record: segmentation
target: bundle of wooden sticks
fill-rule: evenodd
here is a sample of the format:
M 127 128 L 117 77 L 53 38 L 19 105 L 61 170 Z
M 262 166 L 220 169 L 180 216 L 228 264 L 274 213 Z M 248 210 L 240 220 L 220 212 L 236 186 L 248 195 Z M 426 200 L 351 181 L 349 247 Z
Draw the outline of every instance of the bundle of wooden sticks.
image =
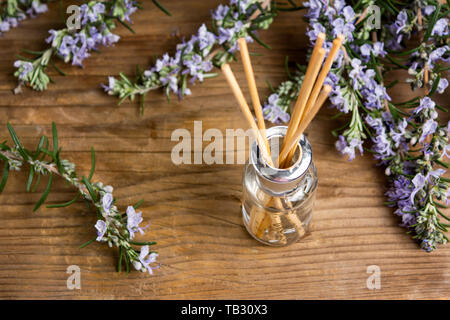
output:
M 326 100 L 331 90 L 331 86 L 323 84 L 343 42 L 343 36 L 339 35 L 334 41 L 331 50 L 325 60 L 326 50 L 322 47 L 325 40 L 325 34 L 320 33 L 317 38 L 296 103 L 293 110 L 286 134 L 277 160 L 279 168 L 287 168 L 291 166 L 293 157 L 297 148 L 298 142 L 305 130 Z M 262 109 L 246 41 L 242 38 L 238 40 L 243 64 L 257 121 L 256 123 L 240 87 L 229 65 L 224 63 L 222 70 L 244 115 L 254 134 L 263 158 L 268 165 L 274 167 L 274 162 L 266 135 Z M 277 233 L 277 240 L 282 244 L 286 241 L 283 232 L 279 215 L 270 214 L 266 211 L 262 211 L 255 207 L 250 214 L 250 230 L 260 239 L 267 229 L 271 229 L 272 233 Z M 302 223 L 293 210 L 286 210 L 280 198 L 267 196 L 265 208 L 273 207 L 281 211 L 289 211 L 286 216 L 302 237 L 304 233 Z

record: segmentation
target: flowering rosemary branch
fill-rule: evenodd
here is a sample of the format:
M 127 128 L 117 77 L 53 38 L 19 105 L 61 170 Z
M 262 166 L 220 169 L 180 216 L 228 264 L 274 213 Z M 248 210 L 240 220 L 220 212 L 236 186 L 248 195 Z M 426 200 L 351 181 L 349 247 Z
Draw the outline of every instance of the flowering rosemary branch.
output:
M 10 171 L 18 171 L 27 164 L 30 168 L 26 188 L 27 192 L 34 191 L 40 183 L 42 176 L 48 176 L 48 181 L 44 192 L 34 208 L 34 212 L 45 202 L 50 192 L 54 176 L 59 176 L 77 189 L 77 196 L 70 201 L 62 204 L 48 205 L 49 208 L 57 208 L 66 207 L 76 202 L 80 197 L 92 204 L 96 211 L 98 219 L 95 225 L 98 236 L 80 247 L 84 247 L 94 241 L 107 243 L 109 247 L 117 247 L 119 251 L 118 270 L 120 273 L 124 262 L 127 274 L 132 264 L 138 270 L 152 274 L 158 254 L 150 250 L 150 246 L 156 244 L 155 242 L 134 242 L 135 233 L 143 234 L 147 227 L 139 227 L 143 220 L 141 212 L 135 212 L 142 201 L 134 206 L 128 206 L 125 213 L 120 212 L 115 204 L 115 200 L 112 194 L 114 188 L 99 182 L 92 183 L 92 179 L 95 169 L 95 152 L 91 149 L 92 166 L 88 176 L 79 177 L 75 170 L 75 165 L 67 160 L 61 158 L 61 149 L 59 145 L 57 129 L 53 122 L 52 127 L 52 148 L 49 148 L 49 140 L 46 136 L 42 136 L 35 151 L 26 150 L 21 143 L 12 126 L 8 122 L 7 126 L 13 142 L 13 147 L 8 146 L 6 142 L 0 143 L 0 162 L 5 162 L 0 182 L 0 194 L 5 187 Z M 136 250 L 134 246 L 141 246 L 140 250 Z
M 448 62 L 449 49 L 446 43 L 448 39 L 448 4 L 442 5 L 437 1 L 413 1 L 403 4 L 372 0 L 347 1 L 310 0 L 304 4 L 309 8 L 306 17 L 310 25 L 307 34 L 313 42 L 319 32 L 326 32 L 328 40 L 340 33 L 346 36 L 345 50 L 338 58 L 326 82 L 334 87 L 330 100 L 339 111 L 338 116 L 351 112 L 351 119 L 347 125 L 332 132 L 340 138 L 336 143 L 337 149 L 351 160 L 355 158 L 355 148 L 362 153 L 364 140 L 369 136 L 373 143 L 372 154 L 386 169 L 390 187 L 387 193 L 389 205 L 397 208 L 395 213 L 402 217 L 402 225 L 408 227 L 425 251 L 431 251 L 448 240 L 444 233 L 449 225 L 444 223 L 440 219 L 450 220 L 441 210 L 446 205 L 439 203 L 449 197 L 448 180 L 442 177 L 445 170 L 435 166 L 449 167 L 444 160 L 448 155 L 448 126 L 438 124 L 435 108 L 446 109 L 435 104 L 429 97 L 435 92 L 443 93 L 449 83 L 442 76 L 442 72 L 449 69 L 435 64 L 440 60 Z M 431 85 L 431 89 L 423 100 L 418 97 L 405 103 L 391 103 L 383 79 L 385 73 L 396 68 L 407 69 L 414 78 L 408 80 L 414 89 Z M 288 118 L 289 106 L 299 92 L 294 84 L 289 85 L 290 90 L 279 100 L 279 92 L 284 89 L 284 84 L 271 96 L 264 108 L 267 120 Z M 371 27 L 367 8 L 377 4 L 382 10 L 381 15 L 388 24 L 387 31 L 377 32 Z M 426 32 L 419 47 L 411 50 L 404 50 L 403 40 L 409 38 L 414 31 L 419 32 L 423 30 Z M 325 46 L 328 50 L 332 43 L 326 42 Z M 397 56 L 409 58 L 403 62 Z M 389 50 L 389 55 L 384 48 L 385 42 Z M 378 36 L 384 37 L 378 42 Z M 412 109 L 411 113 L 404 109 Z M 416 151 L 411 147 L 419 147 Z
M 215 76 L 215 73 L 209 73 L 214 66 L 219 67 L 223 64 L 235 59 L 234 52 L 238 49 L 237 40 L 243 37 L 248 41 L 256 41 L 266 46 L 256 35 L 257 30 L 268 28 L 276 14 L 276 7 L 270 7 L 270 0 L 230 0 L 230 6 L 219 5 L 212 13 L 212 24 L 210 29 L 204 23 L 199 29 L 197 34 L 192 36 L 190 40 L 178 45 L 175 55 L 171 56 L 167 53 L 157 60 L 154 66 L 142 72 L 138 73 L 136 82 L 121 74 L 119 79 L 109 76 L 109 85 L 102 85 L 108 94 L 117 96 L 121 102 L 128 98 L 133 100 L 137 95 L 141 96 L 141 112 L 143 112 L 145 95 L 150 91 L 162 88 L 168 99 L 171 92 L 177 94 L 180 99 L 186 95 L 190 95 L 191 91 L 188 87 L 188 83 L 193 84 L 197 80 L 201 82 L 206 78 Z
M 77 30 L 66 28 L 58 30 L 49 30 L 50 36 L 45 41 L 52 45 L 44 51 L 36 51 L 22 50 L 26 53 L 36 56 L 32 59 L 22 57 L 13 64 L 17 69 L 14 75 L 19 79 L 19 85 L 15 92 L 20 94 L 22 85 L 27 85 L 35 90 L 42 91 L 47 89 L 48 83 L 52 81 L 46 72 L 46 68 L 50 63 L 60 74 L 65 75 L 51 60 L 55 55 L 64 60 L 64 62 L 81 67 L 83 60 L 90 56 L 90 51 L 97 51 L 100 46 L 110 46 L 119 41 L 120 37 L 112 32 L 116 27 L 116 21 L 128 28 L 130 31 L 134 32 L 128 24 L 131 22 L 130 17 L 139 7 L 138 1 L 132 0 L 110 0 L 106 1 L 91 1 L 80 6 L 80 16 L 79 18 L 81 29 Z
M 0 36 L 11 29 L 17 27 L 20 21 L 26 19 L 27 15 L 32 18 L 36 17 L 38 15 L 47 11 L 47 0 L 8 0 L 0 2 Z

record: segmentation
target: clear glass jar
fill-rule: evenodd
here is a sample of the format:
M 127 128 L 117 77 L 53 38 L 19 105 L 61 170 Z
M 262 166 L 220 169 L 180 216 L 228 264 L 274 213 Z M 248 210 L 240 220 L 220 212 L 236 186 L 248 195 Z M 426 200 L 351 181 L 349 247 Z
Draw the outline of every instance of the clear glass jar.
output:
M 305 235 L 308 230 L 312 216 L 314 199 L 318 180 L 316 170 L 312 158 L 311 146 L 305 136 L 302 136 L 298 143 L 296 152 L 289 168 L 281 169 L 270 166 L 261 158 L 259 147 L 255 141 L 251 147 L 249 159 L 244 170 L 243 183 L 242 211 L 244 224 L 250 234 L 259 241 L 265 244 L 275 246 L 285 246 L 295 242 Z M 277 126 L 267 130 L 266 134 L 272 151 L 273 161 L 277 160 L 278 151 L 287 130 L 286 126 Z

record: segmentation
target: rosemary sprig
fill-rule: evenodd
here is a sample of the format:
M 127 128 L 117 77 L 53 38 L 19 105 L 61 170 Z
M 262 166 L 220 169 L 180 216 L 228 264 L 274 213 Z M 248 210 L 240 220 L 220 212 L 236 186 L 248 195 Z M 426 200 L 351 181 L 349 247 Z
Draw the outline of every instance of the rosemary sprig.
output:
M 157 253 L 149 250 L 149 246 L 156 244 L 155 242 L 139 242 L 133 241 L 136 232 L 143 234 L 146 228 L 139 227 L 143 220 L 140 212 L 134 210 L 144 202 L 142 200 L 134 206 L 128 206 L 126 213 L 121 213 L 115 205 L 115 200 L 112 194 L 113 188 L 100 182 L 92 182 L 96 164 L 95 153 L 91 148 L 91 168 L 88 177 L 78 177 L 74 164 L 65 159 L 61 159 L 61 152 L 56 125 L 52 122 L 52 149 L 49 148 L 48 137 L 42 136 L 35 151 L 28 150 L 21 143 L 13 127 L 8 122 L 7 127 L 13 142 L 11 147 L 6 142 L 0 143 L 0 162 L 4 163 L 2 177 L 0 181 L 0 193 L 4 190 L 10 171 L 18 171 L 27 165 L 30 170 L 26 188 L 27 192 L 31 192 L 31 185 L 35 181 L 35 189 L 44 175 L 48 177 L 44 192 L 34 207 L 33 211 L 38 210 L 45 201 L 50 193 L 54 177 L 62 178 L 77 190 L 77 196 L 72 200 L 62 204 L 53 204 L 46 207 L 53 208 L 66 207 L 74 203 L 81 197 L 97 211 L 98 220 L 95 226 L 97 230 L 97 237 L 81 246 L 84 247 L 95 241 L 107 243 L 109 247 L 117 247 L 120 252 L 118 266 L 125 262 L 128 271 L 131 264 L 138 270 L 151 273 L 155 266 Z M 142 248 L 136 249 L 136 245 Z

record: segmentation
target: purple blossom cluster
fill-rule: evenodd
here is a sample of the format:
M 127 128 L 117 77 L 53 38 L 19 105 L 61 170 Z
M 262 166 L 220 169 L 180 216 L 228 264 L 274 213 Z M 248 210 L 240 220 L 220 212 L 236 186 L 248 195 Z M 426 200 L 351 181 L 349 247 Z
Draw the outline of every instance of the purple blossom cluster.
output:
M 19 60 L 15 64 L 16 70 L 15 75 L 19 80 L 19 87 L 15 92 L 20 92 L 20 86 L 25 83 L 36 90 L 46 90 L 50 79 L 46 73 L 46 69 L 53 55 L 57 55 L 67 63 L 81 67 L 83 66 L 83 61 L 90 56 L 90 51 L 96 51 L 101 46 L 110 46 L 118 42 L 121 37 L 111 32 L 116 26 L 114 20 L 117 19 L 123 22 L 130 21 L 130 15 L 137 10 L 137 1 L 131 0 L 118 0 L 114 1 L 91 1 L 80 6 L 80 14 L 72 29 L 67 28 L 58 30 L 49 30 L 50 35 L 46 40 L 51 46 L 31 62 Z
M 220 5 L 211 12 L 213 20 L 213 27 L 209 30 L 204 23 L 190 39 L 179 44 L 174 55 L 165 54 L 156 60 L 155 64 L 143 72 L 137 83 L 133 84 L 129 79 L 115 79 L 110 76 L 108 85 L 101 85 L 108 94 L 117 96 L 121 99 L 129 98 L 133 99 L 136 94 L 144 95 L 149 91 L 156 88 L 163 88 L 167 96 L 171 93 L 175 93 L 180 99 L 184 96 L 192 94 L 187 84 L 193 84 L 197 81 L 201 82 L 207 77 L 212 76 L 211 71 L 214 65 L 219 66 L 232 59 L 233 54 L 238 47 L 237 40 L 244 37 L 247 41 L 253 41 L 249 34 L 251 28 L 265 28 L 271 23 L 270 19 L 252 26 L 251 16 L 259 8 L 255 5 L 256 1 L 262 4 L 262 0 L 230 0 L 230 5 Z M 212 51 L 217 45 L 221 45 L 224 51 Z
M 134 238 L 137 231 L 142 235 L 149 225 L 142 227 L 140 225 L 143 221 L 142 212 L 136 212 L 134 207 L 128 205 L 126 212 L 126 223 L 121 234 L 117 232 L 117 226 L 122 226 L 123 222 L 121 215 L 114 203 L 114 199 L 112 193 L 112 187 L 108 186 L 102 187 L 100 193 L 103 194 L 99 204 L 101 212 L 103 218 L 98 220 L 95 225 L 97 233 L 96 241 L 103 242 L 108 242 L 109 246 L 115 245 L 124 247 L 127 257 L 132 263 L 136 270 L 147 272 L 152 274 L 154 269 L 159 267 L 154 265 L 158 254 L 151 252 L 148 245 L 142 246 L 139 255 L 132 249 L 128 242 Z
M 442 177 L 445 172 L 442 168 L 435 169 L 435 165 L 442 165 L 449 153 L 450 147 L 448 140 L 450 123 L 445 130 L 438 122 L 437 104 L 428 96 L 397 104 L 392 103 L 381 78 L 384 59 L 388 54 L 385 49 L 402 51 L 406 40 L 412 39 L 411 35 L 429 27 L 430 42 L 423 41 L 416 49 L 400 56 L 406 58 L 409 74 L 415 76 L 413 89 L 424 86 L 425 72 L 427 66 L 429 73 L 429 86 L 434 88 L 437 93 L 443 93 L 448 86 L 448 79 L 442 76 L 442 67 L 436 67 L 442 62 L 450 62 L 448 42 L 449 29 L 447 17 L 439 17 L 434 25 L 430 25 L 431 16 L 436 16 L 436 6 L 428 1 L 419 1 L 419 7 L 404 4 L 398 15 L 385 17 L 385 21 L 393 18 L 386 28 L 387 32 L 376 32 L 382 41 L 370 41 L 370 33 L 375 33 L 365 25 L 363 7 L 357 13 L 347 5 L 346 1 L 310 0 L 304 4 L 308 9 L 309 28 L 307 34 L 313 44 L 319 32 L 325 32 L 328 41 L 323 45 L 328 50 L 331 46 L 331 40 L 339 33 L 345 34 L 344 53 L 338 56 L 326 81 L 333 89 L 330 98 L 331 104 L 342 113 L 351 113 L 351 122 L 342 129 L 338 129 L 341 133 L 335 147 L 350 160 L 354 159 L 358 150 L 362 153 L 365 131 L 370 134 L 372 145 L 370 151 L 384 168 L 388 177 L 389 189 L 387 194 L 390 206 L 397 208 L 394 213 L 402 217 L 402 226 L 412 229 L 424 250 L 431 251 L 448 240 L 444 233 L 446 229 L 439 221 L 440 212 L 435 201 L 445 201 L 448 205 L 450 193 L 447 180 Z M 265 105 L 274 107 L 279 103 L 273 94 Z M 423 19 L 423 26 L 418 26 L 417 8 L 422 9 Z M 448 13 L 448 5 L 441 10 Z M 405 59 L 400 57 L 397 67 Z M 278 121 L 278 117 L 271 117 Z
M 110 46 L 119 41 L 120 37 L 112 33 L 110 25 L 105 21 L 106 9 L 105 5 L 100 2 L 92 2 L 94 3 L 80 5 L 80 16 L 81 30 L 74 34 L 65 29 L 57 31 L 53 29 L 49 31 L 50 35 L 46 40 L 56 51 L 59 56 L 66 62 L 72 61 L 72 65 L 76 65 L 82 67 L 83 60 L 90 56 L 89 52 L 98 49 L 99 46 Z M 137 9 L 133 4 L 133 2 L 125 1 L 128 6 L 128 11 L 125 13 L 127 17 Z
M 27 19 L 27 15 L 32 18 L 34 18 L 38 15 L 44 13 L 48 10 L 47 4 L 43 3 L 45 1 L 37 0 L 24 0 L 19 1 L 15 0 L 18 1 L 8 9 L 1 9 L 2 4 L 0 4 L 0 36 L 4 33 L 9 31 L 9 30 L 18 26 L 20 21 Z M 15 8 L 15 12 L 10 12 L 11 8 Z

